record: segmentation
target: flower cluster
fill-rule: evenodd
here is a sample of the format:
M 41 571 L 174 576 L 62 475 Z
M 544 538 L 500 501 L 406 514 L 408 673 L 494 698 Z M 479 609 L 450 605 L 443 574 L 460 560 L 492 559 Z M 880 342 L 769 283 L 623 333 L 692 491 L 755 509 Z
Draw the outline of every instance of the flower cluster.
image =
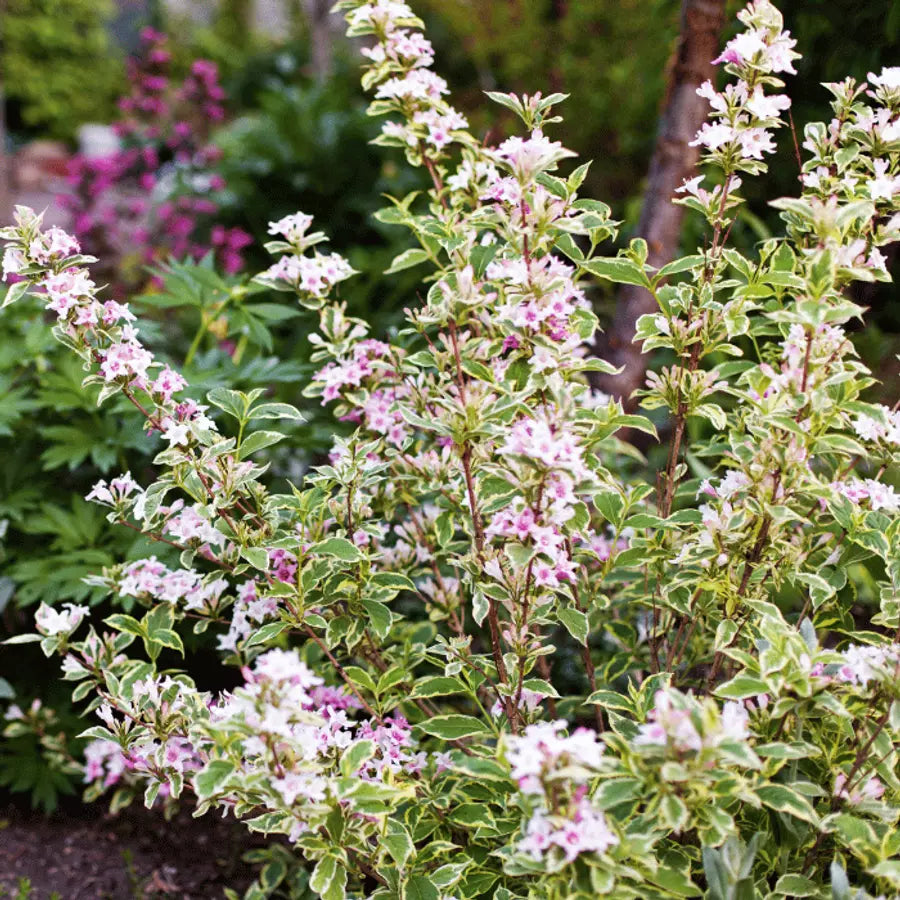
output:
M 900 512 L 900 495 L 897 494 L 892 486 L 878 480 L 869 478 L 870 479 L 855 479 L 834 483 L 833 488 L 839 494 L 845 497 L 855 504 L 866 502 L 873 511 L 883 510 L 892 513 Z
M 849 786 L 847 777 L 844 773 L 840 773 L 835 777 L 833 796 L 846 800 L 851 806 L 858 806 L 865 802 L 878 800 L 885 794 L 885 786 L 877 776 L 869 776 L 863 783 Z
M 496 313 L 503 319 L 508 320 L 512 328 L 507 338 L 507 347 L 517 348 L 521 346 L 520 341 L 538 334 L 559 343 L 558 351 L 560 358 L 575 350 L 581 342 L 573 339 L 572 315 L 577 309 L 587 307 L 583 293 L 572 281 L 573 267 L 552 256 L 525 264 L 523 260 L 504 260 L 491 263 L 486 273 L 487 277 L 496 282 L 500 292 L 500 304 Z M 555 367 L 557 356 L 536 352 L 532 363 L 540 369 Z
M 354 271 L 347 261 L 337 253 L 323 254 L 316 250 L 309 254 L 304 252 L 326 239 L 321 232 L 308 233 L 312 217 L 299 212 L 269 223 L 269 233 L 285 239 L 270 242 L 266 245 L 270 252 L 283 252 L 275 264 L 254 279 L 260 283 L 275 290 L 288 290 L 297 292 L 303 304 L 311 308 L 318 308 L 336 285 L 353 275 Z
M 392 349 L 386 344 L 378 340 L 367 339 L 354 343 L 348 357 L 330 362 L 315 374 L 315 380 L 322 384 L 323 404 L 341 397 L 342 390 L 348 388 L 359 388 L 364 381 L 375 374 L 374 363 L 385 358 Z
M 781 82 L 772 76 L 778 73 L 795 73 L 792 61 L 800 56 L 792 50 L 796 43 L 782 27 L 781 14 L 766 0 L 757 0 L 740 13 L 739 17 L 747 29 L 731 40 L 715 63 L 724 63 L 738 80 L 719 94 L 708 80 L 698 90 L 698 94 L 710 102 L 713 121 L 702 126 L 691 145 L 700 146 L 723 160 L 733 160 L 737 169 L 741 162 L 759 160 L 776 149 L 769 130 L 781 125 L 780 114 L 790 107 L 790 99 L 784 94 L 765 94 L 765 86 L 781 87 Z
M 140 340 L 137 328 L 131 324 L 135 318 L 128 305 L 111 300 L 101 301 L 97 296 L 97 287 L 82 264 L 92 258 L 80 256 L 79 242 L 57 229 L 40 232 L 41 217 L 26 208 L 18 208 L 15 242 L 6 249 L 6 256 L 18 261 L 9 274 L 18 274 L 30 267 L 27 281 L 15 287 L 34 287 L 44 299 L 47 307 L 56 313 L 58 331 L 97 372 L 85 381 L 103 384 L 108 392 L 121 389 L 131 396 L 134 391 L 144 392 L 152 403 L 155 412 L 144 410 L 151 427 L 170 435 L 172 426 L 177 426 L 174 443 L 186 444 L 192 429 L 214 430 L 214 422 L 203 414 L 206 408 L 190 401 L 176 402 L 175 396 L 186 387 L 186 380 L 173 369 L 158 362 Z M 116 506 L 139 489 L 128 473 L 109 483 L 99 481 L 88 496 L 105 505 Z
M 136 492 L 139 496 L 143 491 L 129 472 L 112 479 L 108 483 L 104 478 L 95 483 L 85 499 L 104 505 L 115 508 L 119 507 L 124 502 L 134 502 L 130 499 Z
M 844 660 L 837 670 L 837 678 L 842 681 L 866 687 L 872 682 L 896 682 L 900 675 L 900 644 L 895 643 L 886 645 L 852 645 L 842 652 Z
M 468 125 L 466 118 L 443 99 L 448 92 L 447 82 L 430 70 L 435 55 L 431 43 L 418 29 L 422 24 L 406 4 L 383 0 L 356 7 L 348 18 L 351 35 L 377 34 L 378 42 L 374 47 L 364 49 L 363 53 L 372 64 L 372 74 L 368 77 L 379 82 L 375 95 L 378 111 L 399 113 L 404 121 L 389 121 L 384 124 L 379 143 L 406 148 L 410 159 L 436 158 L 451 144 L 465 139 Z
M 634 746 L 650 752 L 671 755 L 681 760 L 694 757 L 708 767 L 710 759 L 720 759 L 724 762 L 738 762 L 743 765 L 757 765 L 758 761 L 747 745 L 747 740 L 750 736 L 750 716 L 744 704 L 733 700 L 727 701 L 721 709 L 711 701 L 700 702 L 690 695 L 672 689 L 658 690 L 653 699 L 653 706 L 634 738 Z
M 640 726 L 634 742 L 637 746 L 665 748 L 677 754 L 696 753 L 717 748 L 724 742 L 744 743 L 749 735 L 749 716 L 744 706 L 736 701 L 727 701 L 720 712 L 709 706 L 702 706 L 689 696 L 673 690 L 660 690 L 655 694 L 653 707 L 648 714 L 648 721 Z
M 354 272 L 345 259 L 336 253 L 322 254 L 316 252 L 313 256 L 285 255 L 261 275 L 265 278 L 286 283 L 289 287 L 321 300 L 330 293 L 335 284 L 351 276 Z
M 101 780 L 103 788 L 108 788 L 118 783 L 126 771 L 130 769 L 129 762 L 119 745 L 112 740 L 96 739 L 89 742 L 85 748 L 84 780 L 89 783 Z
M 591 805 L 587 790 L 588 780 L 602 767 L 603 747 L 594 731 L 579 728 L 570 735 L 565 735 L 566 721 L 556 721 L 529 725 L 520 736 L 508 739 L 505 753 L 513 778 L 523 793 L 540 799 L 525 827 L 525 835 L 518 845 L 519 850 L 538 861 L 557 847 L 562 850 L 564 860 L 569 863 L 582 853 L 603 853 L 620 841 L 603 814 Z
M 211 611 L 218 606 L 223 593 L 229 588 L 228 582 L 220 577 L 205 579 L 196 571 L 184 569 L 170 569 L 153 556 L 125 565 L 114 587 L 120 596 L 133 597 L 143 600 L 157 600 L 169 603 L 183 603 L 186 610 Z
M 878 417 L 862 414 L 858 415 L 853 425 L 855 433 L 862 439 L 875 442 L 882 442 L 890 446 L 900 447 L 900 409 L 891 410 L 881 404 L 875 407 Z
M 244 668 L 245 685 L 210 706 L 210 731 L 240 735 L 240 766 L 248 773 L 253 773 L 270 809 L 290 811 L 290 837 L 296 841 L 326 804 L 335 800 L 338 790 L 334 782 L 334 767 L 345 750 L 361 742 L 371 742 L 371 750 L 352 774 L 365 781 L 379 782 L 384 772 L 405 772 L 416 775 L 426 766 L 427 756 L 415 750 L 408 723 L 399 715 L 382 721 L 364 720 L 356 724 L 348 715 L 357 706 L 352 697 L 328 687 L 293 651 L 271 650 L 258 657 L 251 668 Z
M 229 651 L 236 651 L 239 643 L 249 638 L 256 627 L 278 615 L 278 602 L 272 597 L 258 594 L 256 580 L 250 580 L 236 587 L 235 600 L 230 617 L 228 631 L 219 636 L 217 645 L 220 650 Z

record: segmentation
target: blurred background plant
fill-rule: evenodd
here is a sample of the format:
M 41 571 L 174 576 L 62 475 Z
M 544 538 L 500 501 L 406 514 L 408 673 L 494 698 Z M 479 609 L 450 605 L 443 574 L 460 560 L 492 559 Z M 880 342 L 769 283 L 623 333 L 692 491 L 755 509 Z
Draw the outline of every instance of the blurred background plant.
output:
M 0 9 L 0 32 L 3 42 L 3 78 L 9 113 L 8 118 L 13 128 L 41 136 L 69 140 L 74 139 L 78 126 L 89 121 L 109 121 L 115 112 L 115 102 L 124 79 L 123 55 L 109 32 L 115 9 L 114 0 L 5 0 Z
M 394 328 L 401 307 L 414 301 L 414 276 L 384 279 L 380 274 L 406 245 L 402 232 L 371 218 L 386 194 L 400 197 L 418 186 L 394 153 L 369 145 L 379 126 L 365 116 L 355 49 L 346 44 L 322 0 L 145 0 L 8 0 L 1 14 L 7 152 L 40 137 L 73 142 L 84 123 L 112 124 L 121 143 L 111 154 L 73 157 L 68 197 L 54 212 L 77 231 L 87 251 L 118 262 L 102 276 L 119 293 L 137 294 L 142 333 L 157 354 L 171 359 L 200 391 L 227 384 L 237 389 L 264 388 L 271 397 L 299 406 L 307 417 L 300 456 L 270 455 L 273 474 L 296 481 L 311 462 L 320 459 L 338 423 L 300 394 L 310 375 L 309 316 L 249 283 L 249 275 L 265 267 L 268 222 L 299 209 L 311 214 L 360 274 L 341 291 L 351 314 L 371 320 L 376 335 Z M 637 228 L 648 166 L 678 50 L 680 0 L 417 0 L 459 108 L 471 117 L 475 131 L 496 142 L 515 125 L 496 104 L 482 103 L 482 90 L 567 91 L 584 114 L 569 118 L 555 137 L 593 161 L 588 193 L 611 204 L 626 240 Z M 99 602 L 82 578 L 117 559 L 164 553 L 121 527 L 112 527 L 84 497 L 96 480 L 129 470 L 140 481 L 157 448 L 141 434 L 139 413 L 124 404 L 114 416 L 97 414 L 94 391 L 81 388 L 82 372 L 24 303 L 0 317 L 0 625 L 6 634 L 29 630 L 36 603 Z M 0 702 L 15 704 L 0 757 L 0 785 L 47 809 L 78 781 L 76 725 L 54 670 L 29 646 L 4 648 Z M 789 87 L 796 122 L 822 117 L 827 95 L 817 84 L 850 72 L 860 78 L 900 59 L 900 6 L 888 0 L 785 0 L 778 5 L 807 53 Z M 900 348 L 900 306 L 893 286 L 861 293 L 876 312 L 854 339 L 891 404 L 900 386 L 895 356 Z M 767 184 L 745 184 L 750 201 L 734 232 L 744 249 L 767 235 L 776 217 L 759 198 L 791 190 L 797 174 L 791 135 L 784 134 Z M 592 298 L 603 323 L 613 322 L 617 297 L 599 290 Z M 849 586 L 865 611 L 870 574 L 860 565 Z M 688 216 L 683 227 L 684 246 L 696 245 L 702 223 Z M 739 4 L 728 2 L 724 21 L 731 22 Z M 6 206 L 22 188 L 13 178 Z

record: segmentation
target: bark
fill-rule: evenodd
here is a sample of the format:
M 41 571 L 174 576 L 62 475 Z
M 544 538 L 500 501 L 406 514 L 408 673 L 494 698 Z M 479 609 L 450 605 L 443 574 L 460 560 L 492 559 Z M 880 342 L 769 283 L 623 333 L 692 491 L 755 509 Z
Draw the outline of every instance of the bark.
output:
M 12 224 L 11 176 L 12 172 L 11 160 L 7 143 L 6 118 L 6 103 L 4 85 L 4 72 L 0 65 L 0 227 Z M 3 29 L 6 6 L 5 0 L 0 0 L 0 48 L 2 48 L 4 37 Z
M 5 121 L 5 98 L 2 80 L 0 80 L 0 227 L 12 224 L 11 172 L 12 168 L 10 155 L 8 151 Z
M 679 42 L 670 74 L 637 233 L 648 242 L 650 264 L 659 267 L 671 261 L 677 251 L 684 209 L 671 202 L 675 191 L 692 172 L 699 158 L 699 149 L 688 146 L 707 117 L 708 102 L 696 94 L 696 89 L 706 80 L 715 77 L 711 60 L 718 55 L 726 0 L 682 0 Z M 625 369 L 617 376 L 603 376 L 597 381 L 601 389 L 634 405 L 628 398 L 644 383 L 648 358 L 633 341 L 638 318 L 657 309 L 651 294 L 641 287 L 624 285 L 618 293 L 615 314 L 609 329 L 598 340 L 597 355 Z
M 311 54 L 311 65 L 313 73 L 318 81 L 324 81 L 331 74 L 333 63 L 334 40 L 335 36 L 333 32 L 335 21 L 331 13 L 333 4 L 332 0 L 304 0 L 304 4 L 308 23 Z

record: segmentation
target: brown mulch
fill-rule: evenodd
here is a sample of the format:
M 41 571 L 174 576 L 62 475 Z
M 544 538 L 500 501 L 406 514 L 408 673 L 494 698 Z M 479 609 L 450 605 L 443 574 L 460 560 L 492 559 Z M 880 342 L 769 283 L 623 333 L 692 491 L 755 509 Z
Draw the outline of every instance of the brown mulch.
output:
M 10 807 L 0 807 L 0 897 L 17 897 L 20 878 L 31 879 L 30 900 L 49 900 L 55 893 L 60 900 L 194 900 L 223 897 L 225 886 L 242 893 L 254 878 L 252 867 L 240 860 L 245 851 L 260 844 L 241 824 L 219 818 L 215 813 L 194 820 L 187 809 L 181 811 L 167 823 L 161 813 L 135 805 L 111 817 L 103 806 L 95 805 L 46 816 Z

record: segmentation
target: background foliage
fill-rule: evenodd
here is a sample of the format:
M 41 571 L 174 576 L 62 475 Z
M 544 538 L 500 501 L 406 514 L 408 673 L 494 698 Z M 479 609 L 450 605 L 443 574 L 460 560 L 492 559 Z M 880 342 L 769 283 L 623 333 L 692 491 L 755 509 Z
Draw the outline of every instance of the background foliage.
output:
M 114 7 L 111 0 L 7 0 L 0 8 L 0 32 L 4 89 L 12 103 L 10 118 L 30 131 L 55 138 L 71 139 L 79 125 L 87 121 L 108 121 L 114 112 L 114 104 L 124 77 L 121 54 L 113 44 L 107 28 Z

